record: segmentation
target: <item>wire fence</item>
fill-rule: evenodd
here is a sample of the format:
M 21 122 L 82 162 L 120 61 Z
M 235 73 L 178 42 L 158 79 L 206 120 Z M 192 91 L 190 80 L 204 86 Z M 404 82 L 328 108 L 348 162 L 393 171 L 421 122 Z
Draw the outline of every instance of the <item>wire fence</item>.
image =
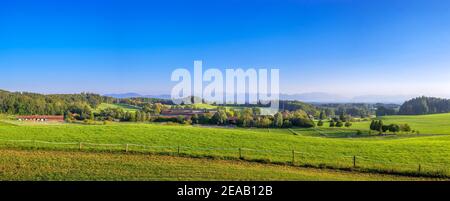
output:
M 149 145 L 128 143 L 126 144 L 104 143 L 82 142 L 54 142 L 39 140 L 14 140 L 0 139 L 1 144 L 6 147 L 13 148 L 13 147 L 22 148 L 40 149 L 63 150 L 94 151 L 124 152 L 180 155 L 198 157 L 208 157 L 228 159 L 237 159 L 262 162 L 267 163 L 280 163 L 298 166 L 307 166 L 323 168 L 346 169 L 365 171 L 402 174 L 408 175 L 441 177 L 450 178 L 450 168 L 448 163 L 442 162 L 409 161 L 406 163 L 387 160 L 381 160 L 372 156 L 356 155 L 337 155 L 321 154 L 291 150 L 277 150 L 257 149 L 241 147 L 209 147 L 187 146 L 175 145 L 177 146 L 161 145 Z

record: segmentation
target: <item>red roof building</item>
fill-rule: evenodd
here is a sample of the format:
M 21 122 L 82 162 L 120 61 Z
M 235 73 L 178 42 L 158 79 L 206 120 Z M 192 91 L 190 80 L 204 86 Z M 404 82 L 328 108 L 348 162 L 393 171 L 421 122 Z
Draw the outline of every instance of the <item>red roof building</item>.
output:
M 27 116 L 17 116 L 17 120 L 22 121 L 32 121 L 49 122 L 64 122 L 64 116 L 60 115 L 29 115 Z

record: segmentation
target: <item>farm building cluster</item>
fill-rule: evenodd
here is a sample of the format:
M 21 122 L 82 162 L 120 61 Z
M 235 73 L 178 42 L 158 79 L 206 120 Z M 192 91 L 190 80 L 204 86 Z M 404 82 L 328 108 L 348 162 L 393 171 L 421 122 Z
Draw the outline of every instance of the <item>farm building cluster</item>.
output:
M 167 109 L 167 110 L 160 111 L 162 112 L 157 116 L 160 118 L 172 119 L 178 118 L 181 116 L 185 118 L 186 119 L 190 119 L 192 116 L 197 115 L 207 115 L 205 114 L 213 115 L 219 111 L 212 109 Z M 30 115 L 26 116 L 18 116 L 15 118 L 19 121 L 23 121 L 44 122 L 64 122 L 65 120 L 64 116 L 62 115 Z M 228 122 L 232 123 L 237 121 L 237 118 L 233 117 L 229 117 Z
M 30 115 L 28 116 L 17 116 L 17 120 L 20 121 L 27 121 L 44 122 L 64 122 L 64 116 L 60 115 Z

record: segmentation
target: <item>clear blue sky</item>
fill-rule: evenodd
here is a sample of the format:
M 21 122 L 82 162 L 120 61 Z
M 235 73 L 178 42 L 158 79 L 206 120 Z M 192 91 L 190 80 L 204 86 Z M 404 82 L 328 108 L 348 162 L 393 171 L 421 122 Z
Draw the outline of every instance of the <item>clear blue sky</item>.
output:
M 336 0 L 258 1 L 183 1 L 91 0 L 55 1 L 43 0 L 37 1 L 7 0 L 0 2 L 0 89 L 15 91 L 30 91 L 46 93 L 68 93 L 86 91 L 101 93 L 135 92 L 147 94 L 169 93 L 174 83 L 170 82 L 171 71 L 181 67 L 192 68 L 194 59 L 204 60 L 204 68 L 253 68 L 280 68 L 281 91 L 285 93 L 326 92 L 347 95 L 384 94 L 422 94 L 429 95 L 450 94 L 450 1 L 383 0 L 365 1 Z

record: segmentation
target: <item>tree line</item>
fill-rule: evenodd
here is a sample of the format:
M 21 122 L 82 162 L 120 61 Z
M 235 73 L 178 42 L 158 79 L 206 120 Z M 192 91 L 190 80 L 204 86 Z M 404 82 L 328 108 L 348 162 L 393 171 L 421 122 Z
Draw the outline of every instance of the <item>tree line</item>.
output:
M 71 94 L 62 94 L 44 95 L 35 93 L 21 92 L 11 92 L 0 90 L 0 113 L 23 115 L 62 115 L 68 112 L 76 113 L 86 117 L 90 115 L 92 108 L 96 108 L 99 104 L 104 103 L 112 102 L 113 98 L 106 97 L 91 93 Z
M 388 131 L 394 133 L 394 134 L 400 132 L 410 132 L 412 131 L 411 127 L 407 124 L 384 124 L 382 120 L 372 120 L 371 124 L 370 125 L 370 130 L 379 132 L 380 134 L 388 132 Z
M 342 113 L 341 115 L 337 116 L 334 117 L 329 120 L 329 127 L 337 127 L 339 128 L 344 126 L 347 127 L 347 128 L 352 126 L 351 120 L 352 120 L 350 115 L 345 115 Z M 317 126 L 321 127 L 324 126 L 324 120 L 327 119 L 324 112 L 321 112 L 320 119 L 317 124 Z
M 449 113 L 450 111 L 450 100 L 448 99 L 429 97 L 422 96 L 405 102 L 400 108 L 398 114 L 403 115 L 421 115 L 428 114 L 445 113 Z
M 157 116 L 149 121 L 162 122 L 167 121 L 185 124 L 197 124 L 208 125 L 229 126 L 231 125 L 241 127 L 273 128 L 282 128 L 301 127 L 308 128 L 316 126 L 314 122 L 305 111 L 300 110 L 292 111 L 285 111 L 276 113 L 274 116 L 266 115 L 260 115 L 260 108 L 246 108 L 237 110 L 221 108 L 219 107 L 216 113 L 195 114 L 189 117 L 183 116 L 179 116 L 176 118 L 159 117 Z

